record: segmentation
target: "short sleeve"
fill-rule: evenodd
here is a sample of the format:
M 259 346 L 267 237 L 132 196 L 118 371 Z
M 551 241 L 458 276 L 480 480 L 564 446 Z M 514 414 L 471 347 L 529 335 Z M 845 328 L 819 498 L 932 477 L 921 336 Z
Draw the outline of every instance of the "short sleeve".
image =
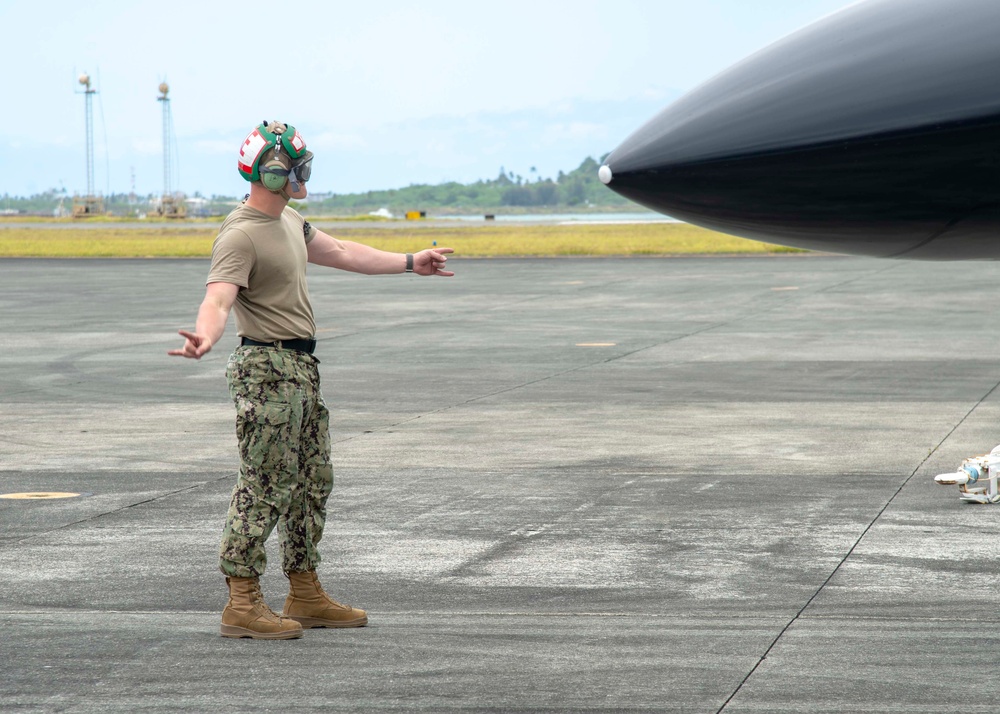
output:
M 293 218 L 297 223 L 301 225 L 305 243 L 307 244 L 311 242 L 317 233 L 317 229 L 314 227 L 297 211 L 289 206 L 285 206 L 284 212 Z
M 215 240 L 213 245 L 211 265 L 206 284 L 216 282 L 223 282 L 237 285 L 244 288 L 248 287 L 250 273 L 253 267 L 255 259 L 255 253 L 251 240 L 240 230 L 229 230 L 219 235 Z

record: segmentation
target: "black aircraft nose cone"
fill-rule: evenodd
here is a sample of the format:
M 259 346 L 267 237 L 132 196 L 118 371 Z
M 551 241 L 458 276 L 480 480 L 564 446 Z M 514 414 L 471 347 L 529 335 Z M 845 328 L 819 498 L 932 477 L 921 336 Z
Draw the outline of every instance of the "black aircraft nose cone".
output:
M 922 258 L 1000 258 L 1000 180 L 1000 3 L 995 0 L 869 0 L 838 12 L 757 53 L 684 96 L 634 133 L 609 155 L 599 175 L 610 188 L 636 202 L 679 219 L 735 235 L 811 249 L 843 253 Z

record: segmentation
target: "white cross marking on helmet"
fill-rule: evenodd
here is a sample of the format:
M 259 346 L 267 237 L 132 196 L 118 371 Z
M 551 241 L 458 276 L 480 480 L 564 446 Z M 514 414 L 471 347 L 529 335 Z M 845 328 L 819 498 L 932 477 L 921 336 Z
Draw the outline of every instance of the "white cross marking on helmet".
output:
M 252 174 L 254 163 L 268 144 L 268 140 L 261 135 L 259 131 L 255 129 L 247 138 L 240 149 L 239 156 L 239 169 L 246 174 Z

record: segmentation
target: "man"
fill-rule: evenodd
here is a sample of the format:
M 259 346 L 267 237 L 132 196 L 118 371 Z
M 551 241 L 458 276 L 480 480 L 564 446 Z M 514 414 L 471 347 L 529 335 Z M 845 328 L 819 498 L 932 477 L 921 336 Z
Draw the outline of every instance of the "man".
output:
M 206 291 L 193 332 L 180 330 L 185 345 L 167 354 L 197 359 L 209 352 L 222 336 L 231 308 L 235 311 L 240 344 L 228 360 L 227 377 L 236 412 L 241 466 L 226 519 L 219 559 L 230 592 L 220 631 L 221 636 L 278 639 L 301 638 L 304 627 L 357 627 L 367 625 L 366 611 L 338 603 L 325 593 L 316 575 L 327 500 L 334 483 L 330 458 L 329 415 L 321 394 L 315 346 L 315 325 L 306 282 L 306 262 L 366 274 L 413 273 L 426 276 L 453 276 L 445 267 L 450 248 L 428 249 L 412 255 L 386 252 L 357 243 L 338 240 L 311 226 L 288 203 L 290 199 L 305 199 L 313 155 L 294 126 L 272 121 L 254 129 L 240 147 L 238 170 L 251 186 L 247 198 L 226 218 L 214 243 Z M 280 617 L 263 600 L 258 579 L 266 567 L 264 543 L 276 524 L 279 530 L 283 569 L 291 585 Z

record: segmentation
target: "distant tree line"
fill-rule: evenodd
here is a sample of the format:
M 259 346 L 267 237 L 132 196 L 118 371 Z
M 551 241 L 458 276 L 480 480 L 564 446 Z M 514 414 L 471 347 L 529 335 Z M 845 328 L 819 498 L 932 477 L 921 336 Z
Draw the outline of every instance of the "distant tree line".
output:
M 597 177 L 599 163 L 589 156 L 575 169 L 567 173 L 560 171 L 556 178 L 542 178 L 532 166 L 528 178 L 502 168 L 496 178 L 467 184 L 450 182 L 434 185 L 420 184 L 396 189 L 347 194 L 313 194 L 297 207 L 304 213 L 315 215 L 359 215 L 385 209 L 396 215 L 412 210 L 429 211 L 440 214 L 549 211 L 571 209 L 576 211 L 591 210 L 624 210 L 633 205 L 603 185 Z M 72 210 L 72 197 L 59 188 L 25 198 L 6 195 L 0 198 L 0 209 L 10 213 L 53 215 Z M 103 198 L 106 210 L 117 215 L 136 215 L 148 212 L 160 196 L 136 196 L 132 194 L 116 193 Z M 197 191 L 192 198 L 198 198 L 198 210 L 188 215 L 222 215 L 228 212 L 242 196 L 222 196 L 202 197 Z
M 15 197 L 6 194 L 0 198 L 0 213 L 45 216 L 64 216 L 71 215 L 74 197 L 64 189 L 50 189 L 44 192 L 26 197 Z M 117 216 L 135 216 L 146 215 L 154 212 L 161 199 L 160 194 L 139 195 L 132 193 L 113 193 L 101 196 L 105 211 Z M 224 215 L 229 212 L 237 201 L 236 197 L 221 196 L 203 197 L 198 191 L 186 198 L 189 204 L 188 215 L 197 216 Z
M 563 209 L 622 209 L 632 205 L 602 184 L 597 175 L 599 163 L 589 156 L 575 169 L 568 173 L 560 171 L 555 179 L 539 177 L 533 167 L 528 178 L 508 171 L 501 167 L 497 178 L 466 184 L 451 182 L 434 185 L 419 184 L 397 189 L 310 197 L 308 212 L 322 214 L 355 214 L 371 212 L 384 208 L 395 214 L 408 210 L 434 210 L 439 213 L 456 213 L 508 209 L 521 211 Z

